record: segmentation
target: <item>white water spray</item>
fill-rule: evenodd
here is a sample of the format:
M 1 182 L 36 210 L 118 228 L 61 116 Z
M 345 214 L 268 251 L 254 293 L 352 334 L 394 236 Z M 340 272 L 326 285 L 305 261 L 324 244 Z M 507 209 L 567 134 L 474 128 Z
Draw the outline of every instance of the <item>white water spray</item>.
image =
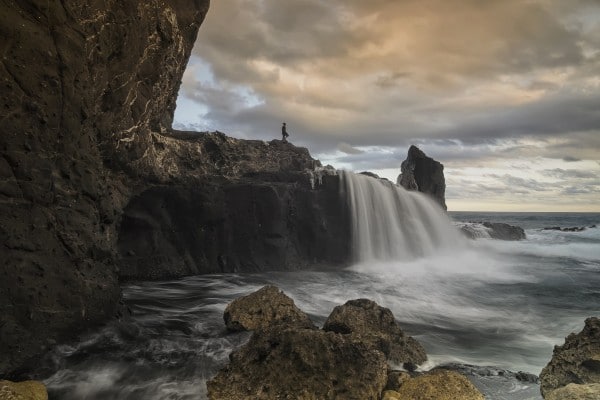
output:
M 409 260 L 434 254 L 441 250 L 461 246 L 465 243 L 460 232 L 452 224 L 442 209 L 431 199 L 421 193 L 411 192 L 393 184 L 367 176 L 340 170 L 343 190 L 347 193 L 352 218 L 353 250 L 355 260 L 359 262 L 374 260 L 390 261 L 395 260 Z

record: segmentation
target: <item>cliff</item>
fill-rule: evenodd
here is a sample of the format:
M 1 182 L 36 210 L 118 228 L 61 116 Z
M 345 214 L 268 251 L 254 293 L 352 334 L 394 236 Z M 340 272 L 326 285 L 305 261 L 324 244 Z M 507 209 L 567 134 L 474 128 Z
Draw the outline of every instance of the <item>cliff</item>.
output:
M 199 28 L 208 10 L 209 0 L 153 0 L 141 2 L 63 0 L 59 2 L 26 0 L 0 2 L 0 22 L 2 106 L 0 110 L 0 234 L 2 249 L 0 263 L 0 376 L 11 376 L 25 369 L 44 349 L 120 314 L 120 279 L 153 278 L 202 272 L 254 269 L 261 265 L 276 268 L 297 268 L 310 261 L 341 262 L 344 225 L 339 223 L 341 209 L 331 197 L 338 194 L 336 177 L 327 177 L 328 184 L 312 189 L 306 172 L 319 165 L 305 150 L 277 141 L 269 143 L 231 139 L 220 133 L 196 134 L 170 130 L 179 86 Z M 332 242 L 326 240 L 332 233 L 339 237 Z M 316 218 L 304 220 L 315 211 Z
M 444 210 L 448 210 L 445 201 L 445 180 L 443 172 L 443 165 L 439 162 L 425 155 L 425 153 L 412 144 L 408 151 L 407 159 L 402 162 L 401 167 L 401 173 L 397 179 L 397 183 L 408 190 L 415 190 L 430 195 Z

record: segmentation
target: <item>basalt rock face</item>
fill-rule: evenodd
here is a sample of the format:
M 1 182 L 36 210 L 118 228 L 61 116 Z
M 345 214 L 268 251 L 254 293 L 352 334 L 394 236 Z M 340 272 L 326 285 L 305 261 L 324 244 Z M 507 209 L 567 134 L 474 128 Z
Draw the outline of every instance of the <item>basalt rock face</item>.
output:
M 135 196 L 125 208 L 118 239 L 120 277 L 127 279 L 154 279 L 194 274 L 270 270 L 287 270 L 318 265 L 343 265 L 349 261 L 350 229 L 346 205 L 340 201 L 339 176 L 325 176 L 312 189 L 308 174 L 297 171 L 278 172 L 252 173 L 243 178 L 231 179 L 223 177 L 199 180 L 195 184 L 155 185 Z
M 119 314 L 120 279 L 153 279 L 200 273 L 300 268 L 309 264 L 342 264 L 348 261 L 349 231 L 346 206 L 340 202 L 339 177 L 320 173 L 320 165 L 306 150 L 278 140 L 269 142 L 236 140 L 221 133 L 176 132 L 170 129 L 181 79 L 199 28 L 208 9 L 209 0 L 153 0 L 137 2 L 82 0 L 44 1 L 0 1 L 0 40 L 3 56 L 0 62 L 2 97 L 0 111 L 0 246 L 0 376 L 12 376 L 26 369 L 45 348 Z
M 130 174 L 139 166 L 142 174 L 151 175 L 158 164 L 149 150 L 154 138 L 170 126 L 181 78 L 199 27 L 208 9 L 208 1 L 158 0 L 141 2 L 64 0 L 59 2 L 25 0 L 0 2 L 0 40 L 3 56 L 0 62 L 2 97 L 0 111 L 0 231 L 1 246 L 0 275 L 0 376 L 14 371 L 50 344 L 115 315 L 120 294 L 114 258 L 119 216 L 135 186 L 121 171 Z
M 600 395 L 600 319 L 593 317 L 586 320 L 583 330 L 577 334 L 573 333 L 568 336 L 562 346 L 555 346 L 552 359 L 540 374 L 541 392 L 545 399 L 556 399 L 587 398 L 585 397 L 576 397 L 575 393 L 591 393 L 590 399 Z
M 412 144 L 408 151 L 407 159 L 402 162 L 401 167 L 401 173 L 397 179 L 397 183 L 408 190 L 413 190 L 428 194 L 445 210 L 448 210 L 445 201 L 445 180 L 443 172 L 443 165 L 437 161 L 425 155 L 425 153 Z

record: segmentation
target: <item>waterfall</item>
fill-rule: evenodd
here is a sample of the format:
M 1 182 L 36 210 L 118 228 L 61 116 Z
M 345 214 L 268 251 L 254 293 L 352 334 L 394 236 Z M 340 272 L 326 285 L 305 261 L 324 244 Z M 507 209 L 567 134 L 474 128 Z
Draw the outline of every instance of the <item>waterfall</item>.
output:
M 453 226 L 444 211 L 432 199 L 421 193 L 409 191 L 390 182 L 346 171 L 340 171 L 342 187 L 348 198 L 352 221 L 353 255 L 357 262 L 373 260 L 409 260 L 433 254 L 445 248 L 460 246 L 464 241 L 459 231 Z

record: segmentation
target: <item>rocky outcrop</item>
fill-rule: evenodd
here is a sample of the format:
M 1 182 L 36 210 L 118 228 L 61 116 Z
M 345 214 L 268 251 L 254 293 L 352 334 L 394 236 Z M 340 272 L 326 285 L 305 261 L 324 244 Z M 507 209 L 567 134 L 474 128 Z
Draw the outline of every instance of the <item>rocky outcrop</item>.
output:
M 46 347 L 117 314 L 120 294 L 114 256 L 120 210 L 126 205 L 134 185 L 126 182 L 120 171 L 135 172 L 136 167 L 148 164 L 150 152 L 146 152 L 156 135 L 169 128 L 182 75 L 199 27 L 207 11 L 208 1 L 155 0 L 140 2 L 66 0 L 58 2 L 25 0 L 0 4 L 0 32 L 3 54 L 0 64 L 2 93 L 0 149 L 0 237 L 1 246 L 0 279 L 0 375 L 13 371 Z
M 227 330 L 234 331 L 265 330 L 278 326 L 282 326 L 287 328 L 310 329 L 317 329 L 308 316 L 296 306 L 293 300 L 287 296 L 275 286 L 269 285 L 249 295 L 242 297 L 236 299 L 227 306 L 223 316 Z
M 275 329 L 253 335 L 249 342 L 230 356 L 230 364 L 218 373 L 216 377 L 207 383 L 209 400 L 277 399 L 282 398 L 307 399 L 333 399 L 340 398 L 360 400 L 378 400 L 386 381 L 386 363 L 384 355 L 368 346 L 343 335 L 308 329 Z
M 119 253 L 120 276 L 124 279 L 153 279 L 202 273 L 297 269 L 309 265 L 344 265 L 349 261 L 350 229 L 346 205 L 340 201 L 339 177 L 326 175 L 312 189 L 309 175 L 301 171 L 251 172 L 240 178 L 212 177 L 197 180 L 194 184 L 154 185 L 135 196 L 125 208 L 118 234 L 117 248 Z
M 293 301 L 271 285 L 256 292 L 233 302 L 227 307 L 224 317 L 228 327 L 233 324 L 234 329 L 250 327 L 256 330 L 248 343 L 230 355 L 230 363 L 207 383 L 209 399 L 267 399 L 290 398 L 313 399 L 380 399 L 382 392 L 388 383 L 388 361 L 421 363 L 426 357 L 421 345 L 401 331 L 390 310 L 364 299 L 351 301 L 335 309 L 330 316 L 323 330 L 315 329 L 300 310 L 294 306 Z M 244 316 L 245 310 L 250 315 Z
M 408 151 L 407 159 L 402 162 L 401 167 L 401 173 L 397 179 L 397 184 L 403 186 L 405 189 L 417 191 L 430 195 L 444 210 L 448 210 L 445 201 L 445 180 L 443 172 L 443 165 L 437 161 L 425 155 L 425 153 L 412 144 Z
M 588 227 L 583 226 L 579 227 L 575 226 L 576 227 L 565 227 L 555 226 L 553 227 L 545 227 L 541 229 L 544 230 L 552 230 L 566 232 L 580 232 L 585 230 L 588 229 Z M 596 228 L 596 224 L 589 227 L 590 228 Z
M 445 400 L 484 400 L 484 397 L 467 378 L 456 372 L 444 370 L 436 370 L 413 378 L 404 378 L 401 384 L 396 390 L 389 390 L 384 393 L 382 400 L 426 399 Z
M 479 239 L 484 238 L 502 240 L 514 241 L 526 239 L 525 231 L 520 227 L 503 223 L 489 222 L 471 222 L 467 223 L 461 223 L 457 224 L 463 234 L 470 239 Z
M 570 384 L 552 391 L 549 395 L 544 398 L 547 400 L 596 400 L 600 399 L 600 383 L 590 384 L 578 384 L 570 383 Z
M 543 396 L 547 399 L 565 399 L 574 398 L 572 393 L 593 393 L 597 395 L 600 382 L 600 319 L 594 317 L 586 319 L 584 329 L 578 334 L 573 333 L 568 336 L 562 346 L 555 346 L 552 359 L 540 374 L 541 390 Z
M 208 11 L 209 0 L 152 0 L 141 2 L 66 0 L 58 2 L 26 0 L 0 4 L 0 31 L 4 56 L 0 62 L 2 93 L 0 151 L 0 235 L 1 242 L 0 279 L 0 376 L 17 373 L 46 348 L 120 314 L 119 280 L 165 278 L 199 273 L 299 268 L 308 264 L 340 265 L 348 261 L 350 239 L 345 205 L 339 201 L 339 178 L 324 171 L 306 150 L 278 140 L 269 142 L 237 140 L 222 134 L 171 131 L 177 91 L 199 27 Z
M 13 382 L 4 380 L 0 380 L 0 399 L 5 400 L 48 400 L 48 394 L 45 385 L 38 381 L 33 381 Z
M 424 348 L 413 338 L 404 334 L 390 310 L 380 306 L 368 299 L 359 299 L 349 301 L 343 305 L 335 307 L 323 326 L 323 330 L 343 334 L 353 334 L 360 342 L 370 344 L 375 348 L 382 351 L 391 362 L 405 366 L 408 370 L 414 370 L 416 366 L 426 361 L 427 357 Z

